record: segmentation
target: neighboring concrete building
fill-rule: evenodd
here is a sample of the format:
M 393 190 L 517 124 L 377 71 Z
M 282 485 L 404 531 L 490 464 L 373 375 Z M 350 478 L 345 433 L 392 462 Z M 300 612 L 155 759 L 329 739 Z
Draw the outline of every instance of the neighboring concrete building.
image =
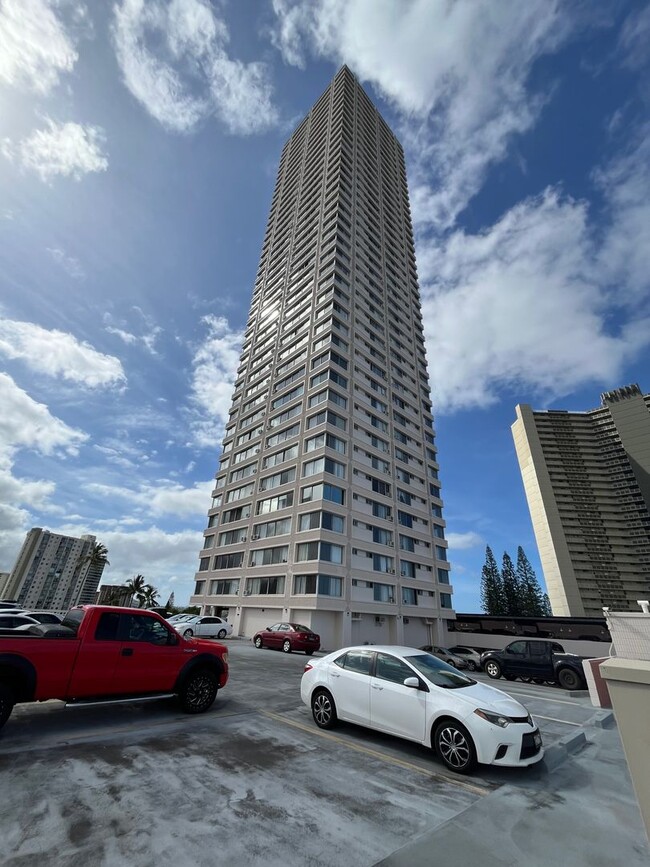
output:
M 637 384 L 601 394 L 601 408 L 585 412 L 534 411 L 527 405 L 516 406 L 517 419 L 512 428 L 516 449 L 552 609 L 555 615 L 600 616 L 604 606 L 618 610 L 637 609 L 636 601 L 650 596 L 650 394 L 643 395 Z
M 40 528 L 33 528 L 28 533 L 17 560 L 10 574 L 5 593 L 26 608 L 41 609 L 65 610 L 74 605 L 94 602 L 97 589 L 105 564 L 92 564 L 87 559 L 95 542 L 95 536 L 85 535 L 79 538 L 56 534 Z
M 104 584 L 99 587 L 95 597 L 96 604 L 103 605 L 114 605 L 126 607 L 131 607 L 133 600 L 133 594 L 126 585 Z
M 9 572 L 0 572 L 0 598 L 7 598 L 5 591 L 8 585 L 10 574 Z
M 208 613 L 227 613 L 239 634 L 248 635 L 277 621 L 299 621 L 320 632 L 324 648 L 365 641 L 416 644 L 440 637 L 443 619 L 453 617 L 438 468 L 403 151 L 399 143 L 351 72 L 344 66 L 283 148 L 214 492 L 192 601 Z

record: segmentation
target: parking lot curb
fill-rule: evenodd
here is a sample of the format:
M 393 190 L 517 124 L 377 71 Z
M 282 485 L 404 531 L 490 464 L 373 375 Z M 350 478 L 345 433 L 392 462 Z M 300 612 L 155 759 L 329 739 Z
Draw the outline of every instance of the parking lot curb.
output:
M 607 729 L 616 727 L 617 723 L 613 711 L 609 710 L 595 712 L 593 716 L 588 719 L 585 725 L 591 725 L 600 728 Z
M 554 770 L 566 761 L 570 755 L 574 754 L 582 750 L 587 744 L 587 740 L 584 731 L 577 731 L 565 736 L 546 750 L 544 760 L 546 765 L 549 770 Z

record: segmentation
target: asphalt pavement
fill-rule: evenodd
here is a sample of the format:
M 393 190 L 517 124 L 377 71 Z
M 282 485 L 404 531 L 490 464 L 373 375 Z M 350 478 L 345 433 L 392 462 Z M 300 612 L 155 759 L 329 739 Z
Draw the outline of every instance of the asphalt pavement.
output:
M 491 681 L 528 706 L 540 727 L 550 759 L 523 771 L 482 767 L 472 778 L 454 776 L 426 748 L 346 724 L 328 733 L 318 729 L 300 702 L 299 684 L 306 657 L 256 649 L 246 642 L 233 640 L 229 642 L 232 677 L 209 713 L 195 717 L 183 715 L 172 701 L 67 709 L 58 702 L 19 706 L 0 735 L 0 860 L 6 867 L 97 865 L 108 867 L 163 865 L 306 865 L 310 867 L 418 867 L 422 865 L 536 865 L 650 866 L 649 851 L 615 727 L 606 728 L 585 695 L 573 695 L 552 687 Z

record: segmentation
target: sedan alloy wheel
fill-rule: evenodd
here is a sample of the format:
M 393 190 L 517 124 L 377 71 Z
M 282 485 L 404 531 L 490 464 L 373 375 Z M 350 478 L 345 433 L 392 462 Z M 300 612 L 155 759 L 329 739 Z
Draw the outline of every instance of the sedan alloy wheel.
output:
M 290 641 L 288 639 L 283 642 L 282 648 L 285 653 L 291 653 L 291 649 L 292 650 Z
M 451 769 L 459 773 L 468 773 L 476 763 L 476 752 L 470 736 L 461 725 L 453 722 L 444 722 L 437 728 L 434 739 L 436 751 L 444 763 Z
M 192 629 L 188 628 L 183 633 L 184 638 L 189 638 L 193 637 L 194 633 Z
M 257 649 L 261 648 L 263 644 L 262 639 L 260 636 L 256 636 L 254 640 L 254 644 Z
M 323 689 L 314 693 L 311 702 L 313 718 L 319 728 L 327 729 L 332 728 L 336 725 L 337 719 L 335 704 L 330 694 Z

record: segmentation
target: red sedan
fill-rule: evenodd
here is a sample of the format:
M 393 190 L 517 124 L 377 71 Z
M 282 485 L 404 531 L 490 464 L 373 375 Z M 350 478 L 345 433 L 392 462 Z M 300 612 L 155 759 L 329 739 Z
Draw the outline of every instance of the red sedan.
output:
M 257 648 L 268 647 L 281 648 L 286 654 L 295 651 L 304 651 L 307 656 L 320 649 L 320 637 L 309 628 L 301 624 L 284 622 L 275 624 L 255 634 L 253 638 L 253 643 Z

